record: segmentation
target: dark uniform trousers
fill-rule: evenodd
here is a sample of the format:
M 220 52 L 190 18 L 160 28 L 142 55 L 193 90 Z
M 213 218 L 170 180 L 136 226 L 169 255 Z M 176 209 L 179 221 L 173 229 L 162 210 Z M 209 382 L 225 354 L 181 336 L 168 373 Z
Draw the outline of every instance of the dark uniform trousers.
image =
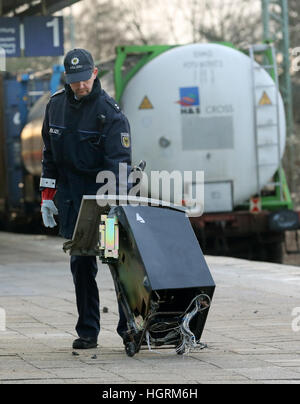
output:
M 81 337 L 89 337 L 97 339 L 100 329 L 99 293 L 96 280 L 96 276 L 98 271 L 96 257 L 92 256 L 71 256 L 71 270 L 75 287 L 77 307 L 79 317 L 76 327 L 77 334 Z M 127 320 L 120 304 L 118 304 L 119 314 L 119 322 L 117 328 L 118 334 L 122 337 L 127 328 Z
M 118 179 L 119 163 L 127 163 L 128 175 L 131 169 L 130 127 L 127 119 L 116 103 L 101 87 L 100 82 L 96 79 L 91 93 L 80 101 L 76 100 L 70 86 L 66 85 L 65 90 L 61 90 L 52 96 L 46 108 L 42 132 L 44 144 L 42 167 L 41 190 L 45 187 L 57 188 L 56 201 L 58 205 L 60 232 L 60 236 L 71 240 L 83 195 L 95 195 L 100 187 L 96 180 L 97 174 L 103 170 L 109 170 L 115 173 L 118 187 Z M 97 338 L 100 330 L 100 320 L 99 297 L 96 276 L 98 271 L 96 257 L 82 256 L 71 256 L 71 270 L 75 286 L 77 307 L 79 316 L 76 328 L 79 337 L 88 337 Z M 117 331 L 121 336 L 127 329 L 127 324 L 123 310 L 119 307 L 120 319 Z

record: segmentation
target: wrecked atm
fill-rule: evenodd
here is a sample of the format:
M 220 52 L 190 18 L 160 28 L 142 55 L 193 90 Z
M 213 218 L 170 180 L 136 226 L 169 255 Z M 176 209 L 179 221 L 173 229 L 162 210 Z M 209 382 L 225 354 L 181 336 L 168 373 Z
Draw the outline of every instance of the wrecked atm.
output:
M 115 286 L 117 297 L 121 304 L 127 319 L 128 330 L 124 338 L 125 350 L 128 356 L 133 356 L 143 347 L 174 347 L 177 354 L 182 354 L 200 346 L 200 341 L 215 289 L 215 284 L 184 208 L 160 201 L 154 203 L 146 198 L 113 196 L 88 196 L 83 197 L 72 241 L 64 243 L 64 250 L 69 251 L 70 255 L 95 255 L 104 263 L 109 265 Z

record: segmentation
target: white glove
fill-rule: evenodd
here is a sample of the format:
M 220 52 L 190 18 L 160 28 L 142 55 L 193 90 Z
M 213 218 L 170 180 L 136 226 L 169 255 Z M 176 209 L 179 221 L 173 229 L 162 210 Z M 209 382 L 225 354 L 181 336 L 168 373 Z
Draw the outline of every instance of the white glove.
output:
M 41 208 L 42 217 L 45 228 L 46 227 L 54 228 L 57 224 L 54 219 L 53 215 L 57 215 L 58 213 L 58 211 L 53 201 L 51 200 L 43 200 Z

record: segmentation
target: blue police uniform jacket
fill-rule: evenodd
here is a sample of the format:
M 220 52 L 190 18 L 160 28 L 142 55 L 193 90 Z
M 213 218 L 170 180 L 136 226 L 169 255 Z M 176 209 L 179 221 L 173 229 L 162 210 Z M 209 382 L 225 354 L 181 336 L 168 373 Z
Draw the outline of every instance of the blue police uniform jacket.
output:
M 107 170 L 115 174 L 118 186 L 119 163 L 127 163 L 127 173 L 131 172 L 131 152 L 130 129 L 128 121 L 114 100 L 101 88 L 100 81 L 96 77 L 91 93 L 79 100 L 75 99 L 74 94 L 69 85 L 52 96 L 47 106 L 42 131 L 42 135 L 44 144 L 42 166 L 42 173 L 40 185 L 41 189 L 48 187 L 57 189 L 55 200 L 58 206 L 59 215 L 60 235 L 68 239 L 72 237 L 83 195 L 95 195 L 102 184 L 96 182 L 97 175 L 100 171 Z

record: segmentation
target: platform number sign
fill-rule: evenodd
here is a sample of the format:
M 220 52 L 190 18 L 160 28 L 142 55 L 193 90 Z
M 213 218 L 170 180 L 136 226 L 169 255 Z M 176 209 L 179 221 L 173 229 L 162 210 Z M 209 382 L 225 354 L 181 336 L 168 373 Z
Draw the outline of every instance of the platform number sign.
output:
M 64 54 L 63 39 L 63 17 L 53 16 L 43 16 L 39 17 L 24 17 L 24 40 L 25 44 L 24 48 L 25 56 L 58 56 Z
M 3 52 L 5 52 L 5 57 L 16 57 L 25 56 L 29 57 L 46 56 L 58 56 L 64 54 L 64 40 L 63 17 L 49 15 L 47 16 L 33 16 L 21 18 L 17 17 L 0 17 L 0 47 Z

